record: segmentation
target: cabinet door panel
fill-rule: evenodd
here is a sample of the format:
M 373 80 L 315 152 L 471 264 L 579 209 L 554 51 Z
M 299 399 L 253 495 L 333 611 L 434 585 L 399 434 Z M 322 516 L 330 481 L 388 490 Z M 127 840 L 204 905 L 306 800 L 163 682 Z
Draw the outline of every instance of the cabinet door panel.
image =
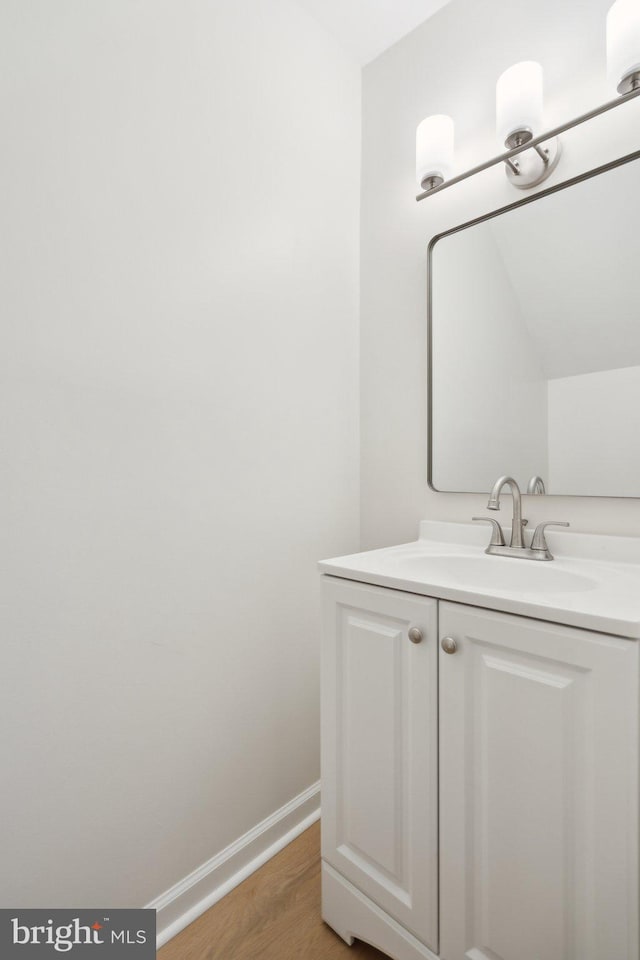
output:
M 454 655 L 440 654 L 441 856 L 442 960 L 618 960 L 638 960 L 638 830 L 638 648 L 635 642 L 444 602 L 440 611 L 440 635 L 456 638 L 458 649 Z
M 437 602 L 395 591 L 328 578 L 324 581 L 325 633 L 323 652 L 323 766 L 322 771 L 323 857 L 343 875 L 426 944 L 437 951 Z M 416 645 L 409 640 L 408 630 L 415 626 L 422 631 L 424 639 Z

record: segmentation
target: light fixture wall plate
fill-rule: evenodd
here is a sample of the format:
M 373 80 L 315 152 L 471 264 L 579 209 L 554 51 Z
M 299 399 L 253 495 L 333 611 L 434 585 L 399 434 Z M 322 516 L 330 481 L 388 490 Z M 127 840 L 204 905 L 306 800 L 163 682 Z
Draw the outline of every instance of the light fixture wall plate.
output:
M 556 137 L 519 154 L 514 160 L 506 162 L 506 175 L 511 184 L 518 189 L 530 189 L 542 183 L 550 176 L 557 166 L 561 156 L 562 150 L 560 140 Z

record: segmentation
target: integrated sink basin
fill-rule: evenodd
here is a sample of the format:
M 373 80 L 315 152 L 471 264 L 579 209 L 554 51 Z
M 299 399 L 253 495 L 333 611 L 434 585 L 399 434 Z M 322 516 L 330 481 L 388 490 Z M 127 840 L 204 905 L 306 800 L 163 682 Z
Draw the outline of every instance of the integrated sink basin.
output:
M 464 588 L 492 591 L 515 592 L 519 594 L 564 593 L 597 589 L 597 580 L 589 576 L 568 571 L 558 564 L 533 562 L 516 562 L 507 558 L 482 556 L 416 554 L 408 556 L 399 555 L 395 560 L 398 571 L 413 578 L 423 579 L 427 582 L 456 583 Z
M 424 521 L 420 527 L 420 539 L 411 543 L 323 561 L 318 565 L 324 574 L 424 595 L 579 627 L 640 640 L 640 538 L 603 536 L 551 530 L 547 534 L 554 560 L 546 562 L 485 554 L 490 531 L 475 524 Z

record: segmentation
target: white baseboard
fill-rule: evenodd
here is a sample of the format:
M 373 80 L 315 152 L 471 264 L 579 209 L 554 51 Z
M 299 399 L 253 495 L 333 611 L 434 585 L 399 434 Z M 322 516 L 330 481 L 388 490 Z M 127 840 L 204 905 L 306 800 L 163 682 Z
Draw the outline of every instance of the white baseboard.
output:
M 146 906 L 157 911 L 157 950 L 254 872 L 320 818 L 320 782 L 317 782 L 285 805 Z

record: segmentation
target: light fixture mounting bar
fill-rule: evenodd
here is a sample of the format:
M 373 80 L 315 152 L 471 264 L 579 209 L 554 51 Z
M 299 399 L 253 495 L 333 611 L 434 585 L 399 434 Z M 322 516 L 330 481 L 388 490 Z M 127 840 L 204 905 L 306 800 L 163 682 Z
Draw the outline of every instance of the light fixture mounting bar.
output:
M 480 164 L 475 167 L 432 188 L 417 195 L 416 201 L 421 201 L 498 164 L 506 163 L 510 165 L 512 158 L 523 152 L 536 147 L 540 144 L 552 139 L 567 131 L 611 110 L 616 107 L 640 96 L 640 89 L 634 89 L 582 115 L 528 141 L 528 142 Z

